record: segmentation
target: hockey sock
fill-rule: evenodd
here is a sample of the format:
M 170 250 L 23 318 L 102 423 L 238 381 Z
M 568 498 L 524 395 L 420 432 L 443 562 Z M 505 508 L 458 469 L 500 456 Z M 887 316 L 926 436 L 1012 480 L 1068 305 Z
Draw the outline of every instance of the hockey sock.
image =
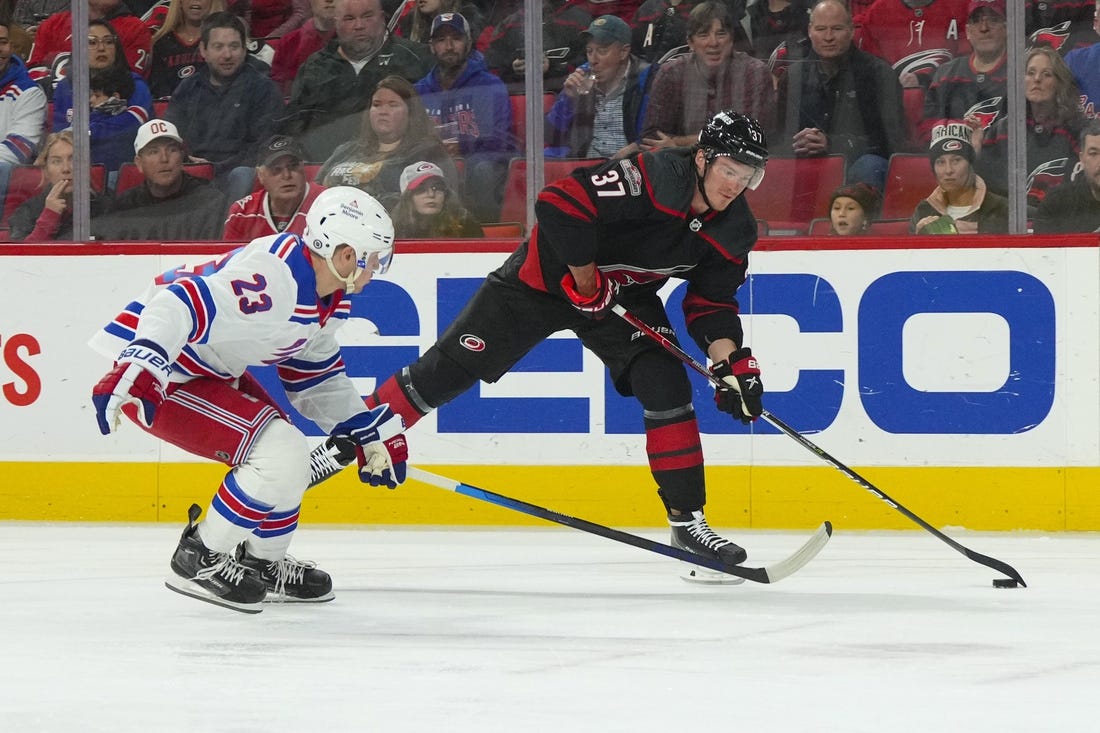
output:
M 284 558 L 298 524 L 300 504 L 290 508 L 275 507 L 262 521 L 245 541 L 246 550 L 254 557 L 269 560 L 278 561 Z
M 239 469 L 235 468 L 228 473 L 212 500 L 204 519 L 198 526 L 199 538 L 207 548 L 216 552 L 230 553 L 257 528 L 273 510 L 273 505 L 264 503 L 247 494 L 238 483 L 237 474 Z
M 667 507 L 686 513 L 701 509 L 705 503 L 705 485 L 703 456 L 697 422 L 693 411 L 689 405 L 684 408 L 657 414 L 647 411 L 644 418 L 647 442 L 647 454 L 652 474 L 659 487 L 659 492 Z

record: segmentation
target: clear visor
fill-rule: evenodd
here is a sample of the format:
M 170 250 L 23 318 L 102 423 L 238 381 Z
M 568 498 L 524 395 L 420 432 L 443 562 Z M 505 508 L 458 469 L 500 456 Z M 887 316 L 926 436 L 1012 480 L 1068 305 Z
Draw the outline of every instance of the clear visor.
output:
M 750 190 L 755 190 L 760 184 L 764 178 L 765 170 L 763 167 L 758 167 L 728 155 L 719 155 L 714 158 L 724 157 L 734 165 L 724 167 L 719 175 L 725 175 L 730 178 L 737 179 L 746 188 Z
M 385 274 L 388 270 L 392 262 L 394 253 L 393 248 L 380 252 L 371 252 L 366 259 L 358 259 L 357 266 L 362 270 L 368 270 L 374 274 L 381 275 Z
M 751 190 L 756 190 L 764 178 L 765 172 L 765 168 L 752 167 L 752 173 L 749 177 L 746 187 Z

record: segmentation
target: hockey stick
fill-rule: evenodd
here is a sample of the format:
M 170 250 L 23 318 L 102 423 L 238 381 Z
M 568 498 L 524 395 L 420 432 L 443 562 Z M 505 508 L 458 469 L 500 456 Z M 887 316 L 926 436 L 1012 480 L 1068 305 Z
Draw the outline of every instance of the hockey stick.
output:
M 413 467 L 408 467 L 408 476 L 420 482 L 569 527 L 712 570 L 764 584 L 774 583 L 794 573 L 816 556 L 831 537 L 832 525 L 827 521 L 793 554 L 771 565 L 760 567 L 730 566 L 676 547 L 567 515 L 484 489 L 450 479 Z M 311 487 L 332 476 L 355 459 L 354 445 L 347 441 L 331 438 L 311 452 Z
M 971 550 L 940 531 L 896 501 L 846 465 L 835 458 L 770 412 L 765 409 L 761 415 L 765 420 L 808 450 L 840 471 L 853 481 L 972 561 L 993 569 L 1013 579 L 1024 587 L 1028 587 L 1019 572 L 1005 562 Z M 684 363 L 716 386 L 725 386 L 710 371 L 677 345 L 628 311 L 619 303 L 612 307 L 613 312 L 677 357 Z

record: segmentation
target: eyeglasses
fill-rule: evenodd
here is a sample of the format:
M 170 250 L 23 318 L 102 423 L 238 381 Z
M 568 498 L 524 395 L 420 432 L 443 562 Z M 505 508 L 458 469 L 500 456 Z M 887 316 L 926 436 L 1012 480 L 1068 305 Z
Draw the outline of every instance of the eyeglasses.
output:
M 89 48 L 94 48 L 98 46 L 113 46 L 117 40 L 117 36 L 111 35 L 100 37 L 92 36 L 88 36 L 88 44 Z
M 419 194 L 426 193 L 437 194 L 446 192 L 446 186 L 440 183 L 433 183 L 429 184 L 423 185 L 415 189 L 414 193 Z

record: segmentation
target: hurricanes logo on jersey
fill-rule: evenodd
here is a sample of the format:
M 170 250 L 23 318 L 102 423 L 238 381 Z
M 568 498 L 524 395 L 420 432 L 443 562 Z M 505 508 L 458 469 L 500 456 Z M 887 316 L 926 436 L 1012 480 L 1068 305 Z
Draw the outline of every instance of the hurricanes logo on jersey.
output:
M 1069 162 L 1068 158 L 1063 157 L 1042 163 L 1029 173 L 1027 184 L 1027 190 L 1041 200 L 1046 191 L 1063 182 L 1066 178 L 1067 166 Z
M 1029 38 L 1029 46 L 1035 46 L 1046 45 L 1055 50 L 1060 50 L 1068 38 L 1070 33 L 1071 21 L 1065 21 L 1054 26 L 1050 27 L 1037 29 Z
M 964 118 L 975 117 L 979 123 L 980 129 L 986 129 L 996 121 L 1001 114 L 1003 97 L 997 96 L 979 102 L 974 105 L 965 113 Z
M 486 347 L 485 341 L 478 336 L 471 334 L 464 334 L 459 337 L 459 344 L 464 348 L 475 353 L 484 351 Z
M 952 54 L 946 49 L 940 48 L 920 51 L 906 56 L 895 62 L 893 67 L 899 76 L 906 73 L 918 74 L 925 71 L 932 71 L 953 58 Z

